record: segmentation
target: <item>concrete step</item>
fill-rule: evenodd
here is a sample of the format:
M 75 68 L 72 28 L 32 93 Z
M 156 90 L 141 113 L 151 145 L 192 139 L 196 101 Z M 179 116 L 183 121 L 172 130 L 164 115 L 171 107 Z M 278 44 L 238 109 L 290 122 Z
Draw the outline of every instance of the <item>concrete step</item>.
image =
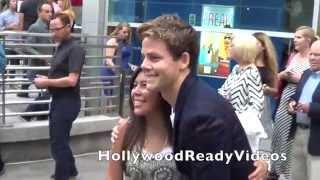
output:
M 1 151 L 4 161 L 9 162 L 31 161 L 51 158 L 49 144 L 49 136 L 48 121 L 33 121 L 31 122 L 17 123 L 10 126 L 0 127 L 0 143 Z M 81 154 L 91 152 L 97 152 L 100 150 L 107 150 L 110 146 L 110 133 L 119 118 L 115 116 L 111 117 L 101 115 L 94 116 L 80 117 L 73 123 L 73 127 L 71 131 L 71 138 L 70 143 L 74 154 Z
M 50 180 L 49 176 L 53 173 L 54 169 L 54 162 L 51 158 L 46 160 L 36 161 L 30 162 L 16 163 L 12 163 L 6 164 L 6 170 L 5 174 L 0 177 L 1 180 Z M 76 165 L 78 169 L 79 174 L 75 180 L 101 180 L 106 179 L 106 171 L 107 161 L 98 161 L 98 154 L 94 153 L 82 155 L 75 157 L 76 161 Z

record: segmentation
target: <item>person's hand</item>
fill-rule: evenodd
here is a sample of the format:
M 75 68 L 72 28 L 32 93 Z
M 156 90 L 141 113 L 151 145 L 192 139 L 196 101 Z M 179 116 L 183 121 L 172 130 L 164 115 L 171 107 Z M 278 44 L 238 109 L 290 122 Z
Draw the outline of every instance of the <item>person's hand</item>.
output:
M 296 101 L 292 100 L 288 103 L 288 110 L 289 114 L 295 114 L 296 112 L 296 105 L 297 105 Z
M 112 60 L 108 59 L 105 59 L 104 62 L 105 65 L 109 67 L 114 67 L 115 65 Z
M 48 79 L 48 77 L 46 76 L 37 74 L 36 77 L 37 78 L 41 78 Z
M 289 71 L 287 72 L 289 80 L 292 82 L 298 83 L 300 81 L 301 75 L 302 74 L 291 71 Z
M 110 138 L 112 143 L 115 143 L 118 138 L 119 132 L 119 124 L 118 124 L 114 127 L 113 128 L 111 134 L 111 138 Z
M 279 74 L 279 78 L 281 79 L 288 80 L 289 76 L 289 72 L 288 74 L 289 71 L 285 70 L 283 72 L 282 70 Z
M 270 94 L 271 93 L 271 89 L 267 84 L 263 84 L 263 90 L 264 94 Z
M 36 86 L 36 87 L 41 88 L 47 88 L 48 86 L 48 77 L 46 76 L 40 75 L 36 75 L 36 77 L 33 81 Z
M 310 107 L 309 103 L 304 104 L 302 103 L 298 103 L 296 106 L 296 111 L 299 112 L 307 114 L 309 113 Z
M 254 162 L 254 166 L 256 167 L 255 171 L 250 174 L 249 176 L 249 180 L 264 180 L 266 178 L 268 170 L 268 164 L 267 162 L 262 160 L 259 160 Z
M 115 143 L 118 138 L 119 134 L 119 129 L 125 125 L 128 121 L 128 119 L 127 118 L 123 118 L 121 116 L 118 122 L 115 127 L 113 127 L 111 134 L 111 138 L 110 138 L 112 143 Z
M 14 22 L 6 26 L 6 29 L 9 30 L 17 30 L 19 28 L 19 24 Z

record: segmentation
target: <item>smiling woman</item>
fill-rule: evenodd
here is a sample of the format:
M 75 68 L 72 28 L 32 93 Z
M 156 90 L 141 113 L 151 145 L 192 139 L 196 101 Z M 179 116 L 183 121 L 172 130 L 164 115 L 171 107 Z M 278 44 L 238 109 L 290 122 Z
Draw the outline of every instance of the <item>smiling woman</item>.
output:
M 146 77 L 139 67 L 133 75 L 130 87 L 130 91 L 131 95 L 129 100 L 131 112 L 129 120 L 121 119 L 116 129 L 119 131 L 118 136 L 112 147 L 112 153 L 119 154 L 124 151 L 128 151 L 132 154 L 138 154 L 144 156 L 150 156 L 159 155 L 163 156 L 172 154 L 172 127 L 170 119 L 171 108 L 162 98 L 158 92 L 147 90 Z M 107 180 L 123 180 L 123 173 L 126 179 L 137 179 L 141 180 L 150 179 L 179 179 L 180 176 L 176 168 L 174 160 L 160 159 L 162 160 L 151 159 L 139 160 L 137 164 L 133 159 L 129 158 L 124 161 L 110 160 L 107 172 Z

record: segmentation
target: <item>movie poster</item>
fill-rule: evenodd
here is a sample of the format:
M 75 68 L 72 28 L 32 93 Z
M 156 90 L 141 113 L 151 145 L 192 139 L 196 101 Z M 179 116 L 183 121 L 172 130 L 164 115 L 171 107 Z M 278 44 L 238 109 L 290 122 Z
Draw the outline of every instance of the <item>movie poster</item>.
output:
M 217 76 L 222 77 L 226 77 L 229 75 L 230 71 L 229 51 L 231 43 L 232 34 L 226 33 L 215 32 L 214 29 L 223 28 L 228 28 L 233 27 L 234 11 L 234 6 L 209 5 L 203 5 L 202 18 L 202 27 L 206 27 L 208 30 L 212 28 L 212 31 L 202 31 L 200 41 L 200 50 L 198 68 L 198 73 L 201 75 Z

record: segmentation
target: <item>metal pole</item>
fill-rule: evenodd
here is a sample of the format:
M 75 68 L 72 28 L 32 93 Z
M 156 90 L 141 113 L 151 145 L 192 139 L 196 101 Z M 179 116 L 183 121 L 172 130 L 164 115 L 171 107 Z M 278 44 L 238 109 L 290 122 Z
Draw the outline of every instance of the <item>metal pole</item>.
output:
M 0 74 L 2 75 L 2 103 L 3 101 L 2 108 L 2 122 L 4 126 L 6 124 L 5 119 L 5 77 L 4 73 Z
M 6 117 L 5 101 L 5 71 L 1 73 L 2 83 L 2 104 L 3 102 L 2 109 L 2 125 L 3 127 L 6 123 L 5 117 Z M 5 47 L 6 43 L 5 42 L 6 38 L 7 37 L 3 36 L 3 47 L 5 51 Z
M 122 117 L 123 117 L 124 113 L 123 114 L 124 104 L 125 89 L 125 85 L 126 75 L 125 71 L 121 69 L 120 72 L 120 77 L 119 92 L 120 90 L 119 95 L 119 116 Z

